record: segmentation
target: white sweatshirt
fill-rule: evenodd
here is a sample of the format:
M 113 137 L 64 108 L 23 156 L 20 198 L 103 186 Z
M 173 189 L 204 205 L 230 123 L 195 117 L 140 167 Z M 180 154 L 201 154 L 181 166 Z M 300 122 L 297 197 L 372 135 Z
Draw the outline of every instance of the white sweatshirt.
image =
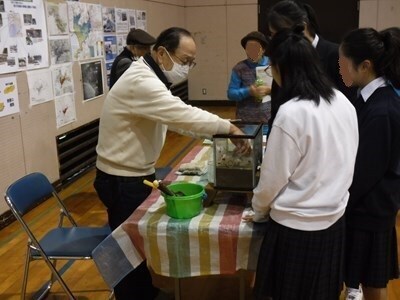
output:
M 307 231 L 313 231 L 326 229 L 338 220 L 344 213 L 349 196 L 348 190 L 352 181 L 358 144 L 358 129 L 356 112 L 353 106 L 341 92 L 335 90 L 335 96 L 330 104 L 321 99 L 318 107 L 311 101 L 296 101 L 292 99 L 280 107 L 273 125 L 262 164 L 259 183 L 255 189 L 252 204 L 257 218 L 269 215 L 276 222 L 291 228 Z
M 121 176 L 142 176 L 154 173 L 154 166 L 159 156 L 165 140 L 167 129 L 191 131 L 210 137 L 215 134 L 229 134 L 230 122 L 201 109 L 185 104 L 180 98 L 173 96 L 164 84 L 142 58 L 132 63 L 131 67 L 122 75 L 107 95 L 100 119 L 99 138 L 96 150 L 98 155 L 96 165 L 101 170 L 109 174 Z

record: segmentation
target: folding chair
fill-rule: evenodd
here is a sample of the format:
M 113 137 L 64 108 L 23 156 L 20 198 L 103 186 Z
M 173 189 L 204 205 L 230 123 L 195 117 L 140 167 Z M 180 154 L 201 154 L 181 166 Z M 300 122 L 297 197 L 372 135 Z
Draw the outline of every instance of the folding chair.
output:
M 38 298 L 43 299 L 49 292 L 56 279 L 70 299 L 75 299 L 56 267 L 57 260 L 87 260 L 92 259 L 92 250 L 111 232 L 108 226 L 104 227 L 79 227 L 69 212 L 52 185 L 44 174 L 36 172 L 27 175 L 21 178 L 10 185 L 6 191 L 5 195 L 5 199 L 11 210 L 24 229 L 28 236 L 27 251 L 21 295 L 21 299 L 25 299 L 30 262 L 34 260 L 44 260 L 51 271 L 51 277 L 48 284 Z M 49 198 L 56 201 L 60 209 L 59 222 L 54 226 L 41 238 L 37 237 L 24 216 L 42 201 Z M 68 219 L 72 227 L 63 227 L 64 216 Z

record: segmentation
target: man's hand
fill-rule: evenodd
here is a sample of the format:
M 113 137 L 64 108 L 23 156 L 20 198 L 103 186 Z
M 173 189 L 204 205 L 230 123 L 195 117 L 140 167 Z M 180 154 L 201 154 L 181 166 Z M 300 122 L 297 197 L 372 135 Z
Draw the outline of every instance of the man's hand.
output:
M 235 137 L 236 138 L 231 138 L 230 140 L 236 147 L 235 152 L 240 155 L 249 155 L 251 152 L 251 146 L 247 138 L 243 138 Z M 230 134 L 233 135 L 244 135 L 244 134 L 239 128 L 232 124 L 231 125 L 230 130 Z

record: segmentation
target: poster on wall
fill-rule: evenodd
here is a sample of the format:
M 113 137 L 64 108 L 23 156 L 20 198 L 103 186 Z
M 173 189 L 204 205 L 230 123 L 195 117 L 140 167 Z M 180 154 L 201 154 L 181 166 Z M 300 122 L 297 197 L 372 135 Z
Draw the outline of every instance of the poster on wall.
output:
M 116 32 L 119 33 L 127 33 L 128 31 L 129 24 L 128 23 L 128 14 L 126 9 L 118 8 L 117 7 L 115 11 L 116 23 Z
M 37 70 L 27 72 L 27 76 L 29 89 L 30 103 L 31 106 L 39 104 L 53 100 L 54 96 L 53 95 L 53 90 L 51 73 L 49 69 L 43 69 Z
M 114 60 L 118 53 L 117 52 L 117 38 L 115 35 L 111 36 L 107 36 L 104 36 L 105 56 L 105 60 L 108 61 Z
M 49 65 L 48 58 L 48 54 L 47 31 L 43 0 L 9 0 L 7 1 L 1 1 L 0 18 L 0 74 L 22 71 L 46 67 Z
M 92 61 L 81 63 L 81 69 L 83 88 L 83 97 L 84 101 L 91 100 L 99 96 L 103 95 L 103 76 L 102 65 L 101 60 Z
M 17 87 L 16 76 L 11 76 L 13 77 L 8 77 L 0 78 L 0 118 L 12 114 L 19 113 L 19 107 L 18 92 Z
M 54 89 L 54 93 L 55 97 L 57 97 L 74 92 L 73 79 L 72 66 L 71 62 L 67 64 L 60 65 L 52 67 L 52 80 Z
M 76 121 L 76 111 L 75 107 L 74 94 L 66 94 L 58 98 L 57 96 L 55 99 L 55 103 L 56 123 L 57 129 L 61 127 Z
M 51 65 L 67 63 L 72 61 L 72 56 L 71 49 L 70 40 L 68 36 L 54 36 L 49 38 L 50 57 Z
M 147 15 L 146 11 L 142 10 L 137 10 L 136 13 L 136 28 L 141 29 L 146 31 L 147 29 Z
M 129 30 L 135 28 L 136 28 L 136 21 L 137 15 L 136 10 L 130 9 L 126 12 L 128 12 L 129 26 Z
M 116 29 L 115 20 L 115 8 L 104 7 L 102 8 L 103 20 L 103 29 L 104 33 L 114 33 Z
M 118 54 L 122 52 L 123 51 L 125 46 L 126 46 L 126 40 L 127 34 L 123 34 L 125 35 L 117 35 L 117 52 Z
M 67 2 L 68 8 L 68 14 L 70 35 L 73 60 L 81 60 L 90 58 L 103 57 L 104 53 L 103 36 L 103 30 L 101 8 L 99 5 L 90 4 L 79 2 Z
M 68 26 L 67 7 L 66 3 L 58 3 L 46 2 L 46 13 L 48 28 L 49 36 L 65 35 L 69 35 Z
M 113 62 L 107 62 L 105 63 L 106 69 L 106 74 L 107 82 L 107 86 L 110 87 L 110 78 L 112 66 Z

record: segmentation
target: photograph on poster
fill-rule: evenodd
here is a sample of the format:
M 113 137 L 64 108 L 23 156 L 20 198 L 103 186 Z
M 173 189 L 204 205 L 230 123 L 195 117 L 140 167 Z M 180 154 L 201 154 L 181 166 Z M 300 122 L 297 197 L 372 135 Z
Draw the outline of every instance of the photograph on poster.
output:
M 115 10 L 116 9 L 112 8 L 103 7 L 102 11 L 103 13 L 103 31 L 106 32 L 115 32 Z
M 81 71 L 83 87 L 83 95 L 84 101 L 87 101 L 97 97 L 103 94 L 103 79 L 102 64 L 100 60 L 94 61 L 81 63 Z

